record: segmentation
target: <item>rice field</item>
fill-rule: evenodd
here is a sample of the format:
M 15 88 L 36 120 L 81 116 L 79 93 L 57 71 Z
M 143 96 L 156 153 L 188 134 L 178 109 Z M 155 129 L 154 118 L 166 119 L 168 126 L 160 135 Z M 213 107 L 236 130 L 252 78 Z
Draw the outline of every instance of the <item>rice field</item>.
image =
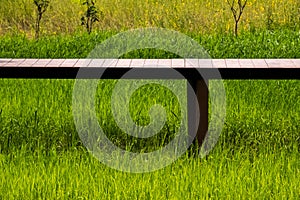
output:
M 192 159 L 185 155 L 173 164 L 159 171 L 142 174 L 133 174 L 121 172 L 105 167 L 90 155 L 73 152 L 66 153 L 61 155 L 53 153 L 49 156 L 23 155 L 22 151 L 9 156 L 0 156 L 0 198 L 5 199 L 183 199 L 287 199 L 299 199 L 299 152 L 295 151 L 291 153 L 284 151 L 267 153 L 253 156 L 252 151 L 239 151 L 234 155 L 227 151 L 220 148 L 204 160 Z
M 74 85 L 74 80 L 43 80 L 1 79 L 0 84 L 0 104 L 1 108 L 0 121 L 1 136 L 0 141 L 0 198 L 5 199 L 136 199 L 154 199 L 243 198 L 247 199 L 268 198 L 299 198 L 299 164 L 300 97 L 298 92 L 300 88 L 299 80 L 283 81 L 250 81 L 244 80 L 224 81 L 227 96 L 226 121 L 220 138 L 214 150 L 206 157 L 201 159 L 194 154 L 193 148 L 172 164 L 160 170 L 148 173 L 135 174 L 117 171 L 108 167 L 100 162 L 87 152 L 76 132 L 72 115 L 72 89 Z M 137 149 L 142 151 L 148 146 L 159 148 L 164 142 L 164 137 L 155 137 L 149 144 L 128 139 L 124 142 L 124 133 L 118 129 L 111 115 L 109 98 L 117 80 L 101 80 L 98 86 L 96 102 L 99 123 L 103 126 L 107 134 L 118 146 L 125 148 L 134 144 Z M 163 88 L 156 88 L 157 94 L 153 94 L 153 84 L 140 89 L 132 96 L 131 111 L 134 119 L 139 119 L 138 123 L 143 124 L 149 123 L 147 116 L 148 109 L 154 102 L 158 102 L 166 108 L 167 115 L 171 117 L 167 123 L 169 127 L 176 127 L 176 119 L 173 114 L 180 116 L 174 95 Z M 160 136 L 169 134 L 168 129 L 163 129 Z M 186 82 L 182 81 L 173 84 L 180 84 L 184 86 Z M 141 98 L 147 102 L 141 105 Z
M 204 158 L 199 157 L 196 146 L 192 145 L 180 158 L 170 165 L 153 172 L 143 173 L 128 173 L 115 170 L 100 162 L 89 153 L 78 134 L 74 123 L 72 97 L 75 80 L 35 79 L 0 79 L 0 199 L 299 199 L 300 181 L 300 80 L 229 80 L 223 81 L 226 92 L 226 118 L 222 133 L 215 148 Z M 239 24 L 239 34 L 237 38 L 232 34 L 234 25 L 232 14 L 226 0 L 147 0 L 143 1 L 117 0 L 97 0 L 96 5 L 100 14 L 100 20 L 95 25 L 91 35 L 87 34 L 80 20 L 85 11 L 82 0 L 50 0 L 50 6 L 43 16 L 41 23 L 41 36 L 38 40 L 34 39 L 36 11 L 32 0 L 0 0 L 0 58 L 85 58 L 97 44 L 122 31 L 134 28 L 149 27 L 158 27 L 172 29 L 186 34 L 202 45 L 212 58 L 300 58 L 300 0 L 249 0 Z M 171 140 L 180 123 L 179 117 L 187 118 L 182 114 L 178 98 L 167 88 L 151 84 L 138 89 L 132 96 L 128 105 L 131 117 L 138 125 L 147 125 L 150 121 L 148 110 L 157 103 L 165 108 L 167 120 L 160 133 L 149 139 L 136 139 L 123 132 L 114 119 L 111 107 L 111 97 L 118 80 L 101 80 L 98 84 L 95 101 L 97 118 L 107 137 L 118 147 L 135 152 L 150 152 L 161 148 Z M 121 58 L 178 58 L 178 55 L 155 49 L 142 49 L 124 54 Z M 177 81 L 169 82 L 179 88 L 181 98 L 186 102 L 186 81 Z M 210 89 L 215 89 L 211 80 Z

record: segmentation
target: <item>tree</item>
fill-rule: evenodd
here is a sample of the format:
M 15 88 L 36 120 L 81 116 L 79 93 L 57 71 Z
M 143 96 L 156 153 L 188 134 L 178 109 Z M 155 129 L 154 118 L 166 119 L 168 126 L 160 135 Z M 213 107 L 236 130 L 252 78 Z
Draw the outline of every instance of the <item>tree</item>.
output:
M 87 0 L 82 4 L 85 5 L 86 5 L 87 9 L 85 13 L 81 18 L 81 25 L 86 26 L 86 31 L 87 29 L 88 34 L 90 34 L 92 30 L 93 24 L 94 23 L 98 21 L 99 21 L 98 13 L 98 9 L 96 8 L 95 3 L 93 0 Z
M 237 7 L 236 4 L 236 0 L 227 0 L 227 2 L 229 5 L 234 18 L 235 23 L 235 27 L 234 32 L 237 37 L 238 33 L 238 24 L 240 20 L 243 13 L 245 7 L 247 3 L 247 0 L 244 1 L 240 0 L 237 1 Z
M 34 0 L 34 4 L 36 5 L 37 13 L 36 23 L 35 30 L 35 38 L 37 39 L 39 38 L 40 28 L 40 23 L 43 15 L 46 11 L 49 5 L 50 1 L 48 0 Z

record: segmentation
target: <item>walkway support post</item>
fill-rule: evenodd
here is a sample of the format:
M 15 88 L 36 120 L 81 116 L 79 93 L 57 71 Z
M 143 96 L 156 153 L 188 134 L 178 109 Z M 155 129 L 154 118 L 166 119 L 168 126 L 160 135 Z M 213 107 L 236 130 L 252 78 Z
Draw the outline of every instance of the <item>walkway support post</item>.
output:
M 188 90 L 188 94 L 189 92 L 194 92 L 196 96 L 196 99 L 192 98 L 188 98 L 188 128 L 190 136 L 193 137 L 196 132 L 196 140 L 199 146 L 200 147 L 204 140 L 206 134 L 208 130 L 208 100 L 209 102 L 208 93 L 208 80 L 200 79 L 202 80 L 188 80 L 189 84 L 193 87 L 193 91 Z M 199 108 L 199 112 L 195 108 L 197 107 L 197 103 Z M 192 95 L 193 94 L 189 94 L 187 95 L 191 97 Z M 197 119 L 199 119 L 199 123 L 197 123 Z

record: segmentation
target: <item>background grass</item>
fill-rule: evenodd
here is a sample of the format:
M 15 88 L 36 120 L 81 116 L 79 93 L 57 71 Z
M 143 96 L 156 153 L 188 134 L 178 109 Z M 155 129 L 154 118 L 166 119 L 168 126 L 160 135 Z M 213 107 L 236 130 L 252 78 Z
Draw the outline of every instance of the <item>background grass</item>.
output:
M 134 1 L 128 0 L 97 0 L 96 5 L 101 13 L 100 18 L 100 22 L 95 24 L 95 29 L 106 31 L 110 30 L 117 31 L 141 27 L 159 27 L 172 29 L 186 33 L 191 32 L 203 34 L 204 33 L 227 33 L 232 32 L 234 23 L 229 6 L 225 0 L 163 0 L 138 0 Z M 294 29 L 299 28 L 300 16 L 300 0 L 266 0 L 260 1 L 254 0 L 250 0 L 241 19 L 240 28 L 241 31 L 252 31 L 256 29 L 266 29 L 270 30 L 282 27 L 288 27 Z M 80 18 L 85 13 L 85 8 L 80 0 L 51 0 L 49 9 L 44 15 L 42 22 L 42 33 L 48 35 L 54 35 L 63 33 L 68 34 L 85 30 L 80 25 Z M 28 37 L 33 37 L 36 13 L 33 1 L 29 0 L 2 0 L 0 3 L 0 34 L 24 32 Z
M 201 35 L 190 33 L 189 36 L 199 43 L 208 53 L 213 58 L 300 58 L 300 54 L 299 50 L 300 44 L 300 32 L 287 29 L 281 29 L 283 30 L 249 32 L 243 32 L 237 37 L 231 34 L 227 34 L 209 35 L 210 34 Z M 69 35 L 51 36 L 44 37 L 36 40 L 26 38 L 25 35 L 8 35 L 0 37 L 0 57 L 17 58 L 86 58 L 91 51 L 99 44 L 108 38 L 118 33 L 115 32 L 95 32 L 91 35 L 85 34 L 85 33 Z M 171 53 L 160 50 L 152 49 L 143 49 L 127 53 L 121 57 L 124 58 L 177 58 L 178 56 Z

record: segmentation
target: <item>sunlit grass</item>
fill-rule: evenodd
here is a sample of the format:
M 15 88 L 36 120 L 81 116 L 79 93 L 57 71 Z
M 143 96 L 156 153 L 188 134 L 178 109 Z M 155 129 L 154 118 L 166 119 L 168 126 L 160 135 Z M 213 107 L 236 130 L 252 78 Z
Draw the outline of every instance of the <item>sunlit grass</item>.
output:
M 126 199 L 197 199 L 201 198 L 218 199 L 245 199 L 278 198 L 299 199 L 299 193 L 300 176 L 299 163 L 299 151 L 289 152 L 285 150 L 278 152 L 270 152 L 262 154 L 255 154 L 251 151 L 239 150 L 233 155 L 229 150 L 218 148 L 205 159 L 191 158 L 185 155 L 173 164 L 165 168 L 151 173 L 135 174 L 120 172 L 103 165 L 90 155 L 85 153 L 73 152 L 43 156 L 29 155 L 21 150 L 10 155 L 0 155 L 0 197 L 4 199 Z
M 31 150 L 41 150 L 48 153 L 53 149 L 60 151 L 81 147 L 81 143 L 75 128 L 72 112 L 72 92 L 74 85 L 74 80 L 38 80 L 4 79 L 0 81 L 1 112 L 0 134 L 0 151 L 8 153 L 18 149 L 23 146 Z M 226 146 L 234 146 L 246 148 L 282 148 L 291 149 L 294 141 L 299 141 L 300 96 L 298 94 L 300 87 L 299 81 L 225 81 L 225 86 L 227 98 L 227 115 L 223 132 L 224 137 L 220 138 L 221 143 Z M 163 89 L 148 86 L 134 93 L 130 105 L 132 118 L 139 124 L 145 125 L 149 123 L 148 110 L 154 102 L 164 105 L 169 119 L 167 129 L 163 129 L 162 134 L 169 134 L 176 131 L 176 119 L 181 116 L 178 102 L 173 94 Z M 101 80 L 99 84 L 96 103 L 99 121 L 110 138 L 114 138 L 119 145 L 130 145 L 124 139 L 113 118 L 111 110 L 110 97 L 116 81 L 110 80 Z M 157 137 L 151 144 L 156 141 L 160 144 L 162 137 Z M 140 143 L 137 147 L 147 147 L 147 145 Z M 147 94 L 152 96 L 147 100 Z M 139 100 L 143 99 L 143 105 Z M 153 93 L 154 88 L 157 92 Z
M 160 170 L 151 173 L 135 174 L 116 171 L 101 163 L 89 154 L 81 141 L 75 128 L 72 112 L 72 93 L 75 80 L 46 80 L 0 79 L 0 199 L 204 199 L 299 199 L 300 171 L 299 151 L 300 141 L 300 84 L 299 80 L 240 81 L 224 81 L 226 92 L 226 118 L 222 133 L 216 146 L 208 156 L 202 159 L 195 157 L 194 147 L 174 163 Z M 100 20 L 91 36 L 82 33 L 85 28 L 80 26 L 80 18 L 84 11 L 81 0 L 53 0 L 42 21 L 42 37 L 37 41 L 32 39 L 34 32 L 35 15 L 34 6 L 31 0 L 0 0 L 0 35 L 5 35 L 0 38 L 0 57 L 21 58 L 85 58 L 96 45 L 120 31 L 134 28 L 155 26 L 177 30 L 186 33 L 202 45 L 213 58 L 300 58 L 299 15 L 299 1 L 291 0 L 250 0 L 241 21 L 239 38 L 232 36 L 233 20 L 226 1 L 194 0 L 173 1 L 151 0 L 97 1 L 96 5 L 102 13 Z M 108 137 L 119 147 L 137 152 L 158 149 L 169 140 L 178 127 L 179 106 L 177 100 L 171 92 L 152 85 L 138 90 L 133 97 L 130 106 L 132 118 L 139 124 L 149 124 L 148 110 L 154 102 L 164 105 L 169 120 L 159 135 L 147 141 L 137 140 L 128 136 L 120 130 L 112 117 L 110 99 L 116 80 L 101 80 L 97 89 L 96 108 L 98 120 Z M 154 49 L 145 49 L 126 53 L 122 58 L 173 58 L 177 55 Z
M 95 2 L 101 14 L 99 23 L 95 24 L 95 29 L 100 30 L 111 30 L 118 31 L 141 27 L 159 27 L 177 30 L 182 32 L 207 33 L 228 33 L 233 31 L 233 20 L 231 11 L 227 4 L 226 0 L 204 0 L 200 1 L 194 0 L 183 0 L 169 1 L 156 0 L 136 1 L 126 0 L 120 1 L 100 0 Z M 298 28 L 300 12 L 299 7 L 300 5 L 298 0 L 265 0 L 261 1 L 253 0 L 249 0 L 240 24 L 240 31 L 252 31 L 256 29 L 276 29 L 280 27 Z M 47 34 L 74 33 L 74 31 L 84 31 L 84 27 L 80 26 L 80 19 L 85 10 L 80 1 L 60 0 L 52 0 L 50 7 L 44 15 L 41 26 L 43 34 Z M 16 33 L 24 32 L 28 37 L 32 36 L 34 32 L 35 16 L 34 6 L 31 0 L 18 0 L 12 1 L 4 0 L 0 2 L 0 34 L 9 33 Z
M 0 119 L 0 197 L 4 199 L 68 199 L 72 198 L 93 199 L 157 199 L 238 198 L 299 198 L 299 144 L 300 98 L 298 94 L 300 85 L 298 80 L 284 81 L 224 81 L 227 97 L 227 115 L 225 125 L 217 146 L 207 157 L 202 159 L 192 156 L 192 150 L 183 155 L 179 160 L 167 167 L 151 173 L 133 174 L 116 171 L 104 165 L 90 155 L 82 145 L 75 128 L 72 113 L 72 91 L 74 80 L 23 80 L 1 79 L 0 84 L 0 106 L 1 110 Z M 130 146 L 134 140 L 130 140 L 118 142 L 121 135 L 109 113 L 110 105 L 109 99 L 115 80 L 101 80 L 98 88 L 99 110 L 99 121 L 109 135 L 115 135 L 110 138 L 123 148 L 124 144 Z M 145 108 L 162 97 L 167 104 L 173 98 L 172 94 L 158 88 L 157 93 L 148 100 L 144 95 L 151 94 L 153 87 L 146 87 L 135 94 L 132 108 Z M 139 123 L 147 123 L 147 108 L 140 115 L 133 109 L 133 118 L 140 119 Z M 173 106 L 175 115 L 180 115 L 176 109 L 176 100 L 171 105 L 166 104 L 167 114 Z M 162 137 L 157 137 L 151 141 L 150 147 L 161 144 Z M 138 99 L 143 99 L 150 104 L 141 106 Z M 138 149 L 146 148 L 143 143 L 139 143 Z M 168 121 L 171 127 L 177 121 Z M 168 134 L 168 130 L 163 133 Z
M 199 34 L 187 34 L 193 39 L 201 45 L 208 53 L 213 58 L 300 58 L 300 51 L 298 50 L 300 45 L 300 32 L 287 29 L 281 29 L 283 30 L 265 31 L 256 31 L 252 33 L 246 32 L 241 33 L 237 39 L 234 35 L 219 34 L 213 35 L 207 34 L 203 35 Z M 84 33 L 68 35 L 48 36 L 44 36 L 37 41 L 33 39 L 29 39 L 24 36 L 19 34 L 15 35 L 8 35 L 0 37 L 0 57 L 5 58 L 86 58 L 93 49 L 99 44 L 108 38 L 117 34 L 117 32 L 99 31 L 101 32 L 95 32 L 90 35 Z M 177 58 L 180 56 L 157 49 L 142 49 L 131 52 L 128 52 L 121 57 L 123 58 Z

